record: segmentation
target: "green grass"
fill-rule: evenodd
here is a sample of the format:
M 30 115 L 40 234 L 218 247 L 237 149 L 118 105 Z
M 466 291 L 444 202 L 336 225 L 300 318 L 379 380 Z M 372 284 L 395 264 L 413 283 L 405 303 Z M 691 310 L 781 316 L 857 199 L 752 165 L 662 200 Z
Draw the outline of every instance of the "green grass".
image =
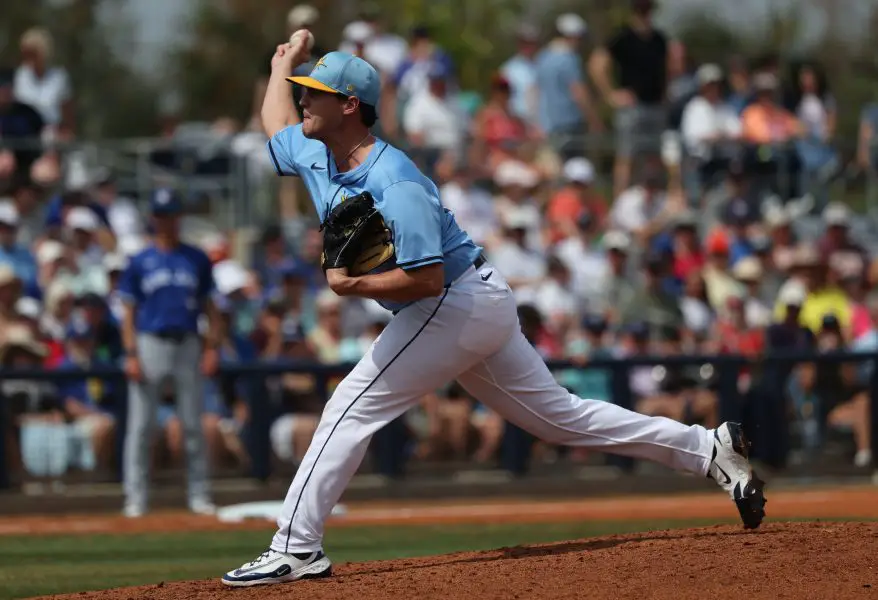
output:
M 251 531 L 118 535 L 21 536 L 0 537 L 0 600 L 60 593 L 69 593 L 167 581 L 216 577 L 254 557 L 269 544 L 272 531 Z M 717 521 L 631 521 L 625 522 L 432 526 L 358 527 L 331 529 L 327 538 L 327 552 L 335 563 L 430 555 L 590 537 L 611 534 L 713 524 Z

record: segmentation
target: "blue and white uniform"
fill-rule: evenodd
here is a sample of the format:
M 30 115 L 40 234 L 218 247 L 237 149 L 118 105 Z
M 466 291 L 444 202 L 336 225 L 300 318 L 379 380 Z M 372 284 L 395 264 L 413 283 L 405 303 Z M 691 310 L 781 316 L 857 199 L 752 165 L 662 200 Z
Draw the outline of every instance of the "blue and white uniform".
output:
M 207 461 L 201 419 L 203 408 L 203 385 L 200 367 L 202 344 L 198 331 L 198 322 L 206 303 L 214 292 L 214 284 L 211 261 L 205 253 L 194 247 L 182 243 L 167 252 L 152 244 L 132 258 L 121 278 L 118 292 L 122 300 L 136 307 L 137 350 L 144 381 L 129 381 L 128 428 L 125 442 L 124 475 L 126 510 L 138 514 L 146 510 L 151 442 L 164 385 L 170 381 L 174 386 L 175 408 L 182 425 L 184 434 L 190 507 L 208 503 Z M 153 195 L 152 210 L 156 216 L 178 214 L 182 209 L 180 200 L 168 190 L 160 189 Z
M 338 173 L 333 156 L 321 142 L 305 138 L 299 125 L 278 132 L 267 145 L 278 174 L 301 176 L 322 218 L 347 195 L 369 191 L 393 234 L 397 266 L 408 270 L 442 262 L 446 283 L 441 295 L 406 304 L 383 303 L 397 312 L 363 358 L 334 391 L 323 412 L 318 429 L 289 489 L 271 546 L 272 553 L 223 577 L 228 586 L 284 581 L 324 572 L 330 564 L 322 553 L 324 522 L 362 461 L 372 435 L 418 403 L 422 397 L 455 379 L 480 402 L 510 421 L 550 443 L 588 447 L 657 461 L 671 467 L 705 475 L 712 458 L 713 435 L 702 427 L 639 415 L 603 401 L 580 399 L 560 386 L 520 330 L 515 299 L 503 276 L 481 256 L 481 249 L 457 226 L 453 214 L 442 208 L 436 186 L 399 150 L 378 139 L 364 163 L 350 172 Z M 313 88 L 357 95 L 362 103 L 377 105 L 380 86 L 376 73 L 365 61 L 336 51 L 320 59 L 309 77 L 293 77 L 293 81 Z

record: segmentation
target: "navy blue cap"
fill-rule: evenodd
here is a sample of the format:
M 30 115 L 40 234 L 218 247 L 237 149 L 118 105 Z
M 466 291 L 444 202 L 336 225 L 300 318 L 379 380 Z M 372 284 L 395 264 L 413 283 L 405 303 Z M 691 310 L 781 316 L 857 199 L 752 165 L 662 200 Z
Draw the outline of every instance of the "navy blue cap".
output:
M 302 262 L 293 260 L 292 259 L 283 261 L 277 270 L 280 275 L 284 278 L 305 278 L 311 273 L 308 265 Z
M 840 323 L 836 315 L 831 313 L 828 313 L 823 316 L 822 321 L 822 328 L 827 329 L 840 329 Z
M 78 315 L 71 319 L 66 331 L 66 337 L 70 340 L 80 340 L 92 337 L 94 334 L 94 330 L 86 320 Z
M 103 297 L 96 293 L 92 292 L 88 292 L 78 298 L 77 299 L 76 303 L 81 306 L 96 307 L 106 307 L 106 302 Z
M 624 328 L 624 332 L 638 339 L 644 339 L 648 338 L 650 333 L 648 323 L 641 321 L 636 321 L 626 325 Z
M 162 216 L 176 215 L 183 212 L 182 198 L 173 190 L 169 188 L 158 188 L 152 194 L 150 200 L 150 208 L 153 215 Z
M 606 319 L 604 316 L 595 314 L 586 314 L 582 321 L 582 327 L 586 330 L 593 333 L 603 333 L 607 328 L 608 324 Z

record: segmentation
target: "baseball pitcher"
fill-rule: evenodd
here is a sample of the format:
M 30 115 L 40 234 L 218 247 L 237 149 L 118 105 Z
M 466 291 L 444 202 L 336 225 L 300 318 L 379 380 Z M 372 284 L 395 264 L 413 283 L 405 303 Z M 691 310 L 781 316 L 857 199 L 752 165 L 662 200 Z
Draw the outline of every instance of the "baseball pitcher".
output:
M 208 514 L 214 512 L 208 489 L 206 452 L 201 420 L 203 402 L 202 375 L 213 376 L 218 364 L 218 317 L 210 297 L 214 289 L 211 261 L 203 251 L 181 242 L 179 236 L 179 217 L 182 211 L 181 200 L 169 189 L 158 189 L 151 199 L 152 222 L 155 232 L 153 244 L 132 258 L 121 279 L 119 293 L 125 304 L 122 327 L 123 342 L 126 354 L 125 371 L 129 381 L 128 427 L 124 450 L 124 466 L 125 516 L 138 518 L 147 511 L 150 448 L 162 391 L 167 382 L 174 386 L 177 413 L 183 428 L 187 467 L 189 509 L 195 513 Z M 209 327 L 204 345 L 198 331 L 198 319 L 205 311 L 208 316 Z
M 726 423 L 714 430 L 634 413 L 607 402 L 578 398 L 560 386 L 520 330 L 514 297 L 503 277 L 441 205 L 436 185 L 422 174 L 403 152 L 370 134 L 380 96 L 379 73 L 364 60 L 342 52 L 331 52 L 318 60 L 309 76 L 286 78 L 291 68 L 307 59 L 307 47 L 303 41 L 279 46 L 272 60 L 272 73 L 262 111 L 269 153 L 279 175 L 302 177 L 321 217 L 324 240 L 324 266 L 329 287 L 341 296 L 372 297 L 396 315 L 329 399 L 315 435 L 287 493 L 278 527 L 268 550 L 222 578 L 228 586 L 254 586 L 331 575 L 331 562 L 323 552 L 324 522 L 362 461 L 372 435 L 415 405 L 421 397 L 453 379 L 502 417 L 548 442 L 610 451 L 712 478 L 733 498 L 746 528 L 758 528 L 764 516 L 763 483 L 753 473 L 747 457 L 747 444 L 739 424 Z M 304 87 L 302 123 L 298 122 L 286 79 Z

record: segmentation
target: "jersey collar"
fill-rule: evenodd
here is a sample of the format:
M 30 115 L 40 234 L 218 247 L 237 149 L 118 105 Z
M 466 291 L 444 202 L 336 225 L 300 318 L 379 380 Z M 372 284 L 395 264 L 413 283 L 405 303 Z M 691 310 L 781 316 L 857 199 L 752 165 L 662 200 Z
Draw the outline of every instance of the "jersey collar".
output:
M 387 147 L 387 143 L 376 137 L 375 142 L 364 162 L 352 170 L 344 172 L 338 172 L 336 163 L 330 151 L 327 149 L 328 160 L 330 171 L 330 178 L 332 182 L 341 185 L 349 185 L 365 177 L 374 164 Z

